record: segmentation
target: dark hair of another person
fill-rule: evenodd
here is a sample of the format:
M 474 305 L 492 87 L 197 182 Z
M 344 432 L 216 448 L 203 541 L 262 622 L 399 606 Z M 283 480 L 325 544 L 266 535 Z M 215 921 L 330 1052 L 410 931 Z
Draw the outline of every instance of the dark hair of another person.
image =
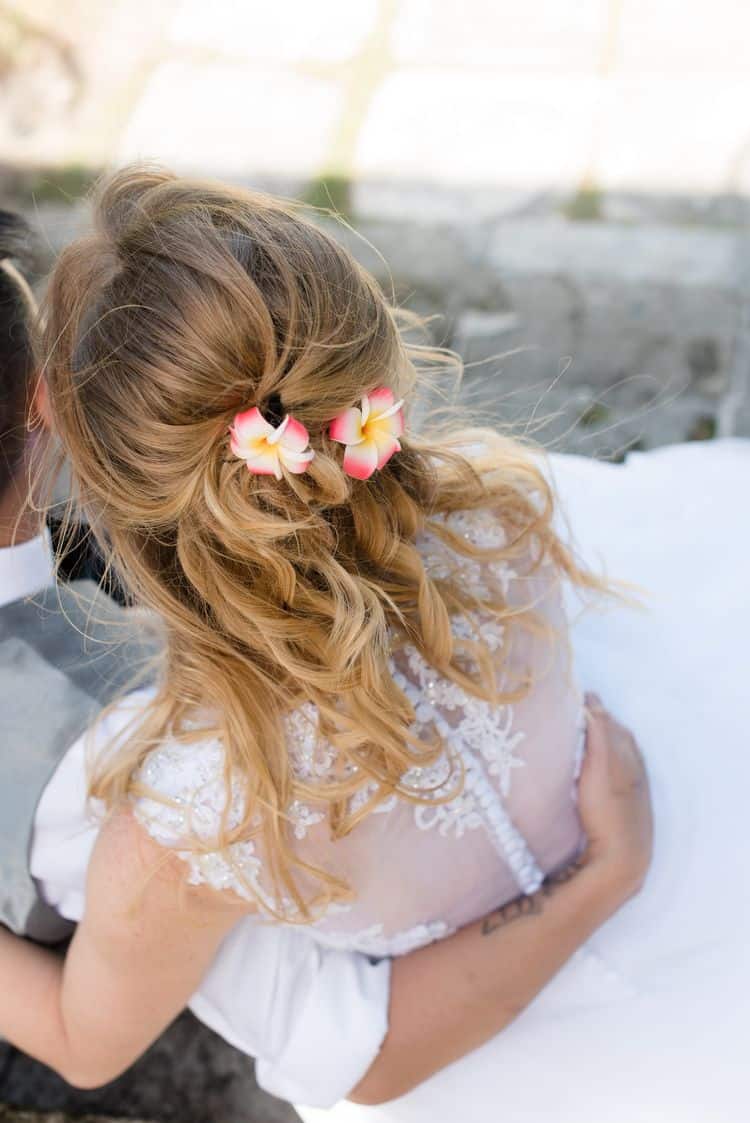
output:
M 31 230 L 23 218 L 9 211 L 0 210 L 0 495 L 4 492 L 17 473 L 22 459 L 26 435 L 26 419 L 29 389 L 33 367 L 31 309 L 21 276 L 26 276 L 33 264 L 34 256 Z
M 25 282 L 33 273 L 38 260 L 36 238 L 29 224 L 18 214 L 0 208 L 0 497 L 14 480 L 19 480 L 27 436 L 27 420 L 35 361 L 33 355 L 33 309 Z M 59 576 L 66 579 L 87 578 L 100 582 L 104 576 L 103 562 L 85 527 L 74 522 L 63 536 L 60 519 L 51 515 L 47 520 L 59 567 Z M 122 600 L 120 588 L 110 578 L 106 583 L 107 591 Z

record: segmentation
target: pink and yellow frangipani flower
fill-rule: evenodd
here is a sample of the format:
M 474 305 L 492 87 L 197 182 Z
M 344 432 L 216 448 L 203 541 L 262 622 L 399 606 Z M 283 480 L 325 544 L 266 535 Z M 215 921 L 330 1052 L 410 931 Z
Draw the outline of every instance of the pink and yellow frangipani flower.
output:
M 362 480 L 368 479 L 376 469 L 382 469 L 393 454 L 401 449 L 398 438 L 404 433 L 403 400 L 395 401 L 393 391 L 381 386 L 362 398 L 361 408 L 352 407 L 344 411 L 330 423 L 329 434 L 332 439 L 346 446 L 342 467 L 352 477 Z
M 235 416 L 233 424 L 230 428 L 231 440 L 231 449 L 234 455 L 243 460 L 251 473 L 259 475 L 273 475 L 278 480 L 282 480 L 282 466 L 295 475 L 304 473 L 315 454 L 313 450 L 308 449 L 309 435 L 305 427 L 289 414 L 276 428 L 264 419 L 258 408 L 254 407 Z

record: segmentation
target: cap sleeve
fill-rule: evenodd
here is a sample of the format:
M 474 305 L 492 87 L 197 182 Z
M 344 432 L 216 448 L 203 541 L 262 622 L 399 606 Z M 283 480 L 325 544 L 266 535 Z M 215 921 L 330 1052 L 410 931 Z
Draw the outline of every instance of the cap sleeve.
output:
M 168 742 L 152 751 L 134 775 L 138 794 L 132 799 L 135 817 L 157 843 L 174 851 L 188 866 L 188 884 L 207 884 L 218 890 L 230 889 L 249 901 L 264 897 L 259 885 L 260 864 L 252 841 L 235 842 L 222 848 L 220 844 L 222 828 L 230 830 L 240 825 L 245 814 L 246 800 L 245 786 L 240 777 L 234 776 L 230 787 L 227 779 L 225 750 L 218 738 L 195 743 Z

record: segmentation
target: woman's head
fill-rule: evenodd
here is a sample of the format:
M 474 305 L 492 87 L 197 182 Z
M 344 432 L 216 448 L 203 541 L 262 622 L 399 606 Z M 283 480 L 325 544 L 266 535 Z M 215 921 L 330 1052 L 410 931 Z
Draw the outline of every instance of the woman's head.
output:
M 245 492 L 264 483 L 251 480 L 227 454 L 226 432 L 236 411 L 257 405 L 268 418 L 289 412 L 308 428 L 319 456 L 302 487 L 305 498 L 338 499 L 347 483 L 334 468 L 341 462 L 335 446 L 325 439 L 326 422 L 386 379 L 399 391 L 408 390 L 413 375 L 392 313 L 375 282 L 334 239 L 284 205 L 268 197 L 180 180 L 166 173 L 136 170 L 122 171 L 104 184 L 95 205 L 96 232 L 64 252 L 52 279 L 45 359 L 55 418 L 85 496 L 94 506 L 107 504 L 108 520 L 157 528 L 175 524 L 201 506 L 211 485 Z
M 327 436 L 327 423 L 377 385 L 390 386 L 401 397 L 415 377 L 393 313 L 373 279 L 328 235 L 277 200 L 225 187 L 189 182 L 160 171 L 130 169 L 104 182 L 94 204 L 95 231 L 62 253 L 48 290 L 43 358 L 54 423 L 71 465 L 76 496 L 133 595 L 164 615 L 174 644 L 180 647 L 180 631 L 210 622 L 213 636 L 229 637 L 277 685 L 280 669 L 294 677 L 302 623 L 311 634 L 320 626 L 317 655 L 322 684 L 354 664 L 357 652 L 369 647 L 376 603 L 384 603 L 362 578 L 360 542 L 378 563 L 388 561 L 404 529 L 413 534 L 430 477 L 407 447 L 398 467 L 361 486 L 342 470 L 342 447 Z M 253 475 L 230 451 L 229 427 L 237 411 L 255 406 L 276 424 L 288 411 L 308 429 L 316 456 L 303 477 L 286 473 L 284 481 Z M 416 486 L 420 505 L 408 498 Z
M 455 678 L 467 678 L 454 659 L 449 612 L 475 604 L 472 592 L 431 580 L 413 543 L 432 514 L 492 503 L 502 508 L 513 550 L 527 550 L 531 536 L 570 568 L 550 526 L 550 498 L 542 477 L 515 445 L 491 438 L 493 470 L 480 476 L 457 450 L 405 436 L 401 451 L 367 481 L 354 480 L 342 470 L 343 448 L 327 435 L 329 421 L 380 385 L 406 398 L 415 381 L 415 359 L 446 362 L 446 356 L 406 345 L 397 316 L 372 277 L 335 240 L 289 206 L 261 195 L 178 179 L 162 171 L 128 169 L 105 181 L 95 201 L 95 231 L 63 252 L 48 289 L 43 359 L 53 420 L 71 463 L 75 491 L 95 533 L 135 598 L 161 614 L 169 647 L 161 689 L 150 716 L 150 735 L 181 734 L 196 707 L 212 706 L 231 761 L 249 779 L 252 811 L 260 810 L 274 873 L 297 898 L 284 814 L 296 788 L 281 738 L 280 716 L 298 701 L 317 705 L 322 727 L 349 764 L 329 791 L 334 831 L 350 829 L 344 796 L 373 778 L 383 797 L 398 787 L 404 771 L 438 751 L 410 736 L 411 706 L 388 672 L 388 652 L 394 631 L 416 644 L 430 662 Z M 315 456 L 304 475 L 255 476 L 231 453 L 228 430 L 236 412 L 256 406 L 275 425 L 289 412 L 307 428 Z M 98 792 L 113 801 L 125 794 L 142 742 L 98 779 Z M 470 688 L 487 697 L 495 687 L 476 681 Z

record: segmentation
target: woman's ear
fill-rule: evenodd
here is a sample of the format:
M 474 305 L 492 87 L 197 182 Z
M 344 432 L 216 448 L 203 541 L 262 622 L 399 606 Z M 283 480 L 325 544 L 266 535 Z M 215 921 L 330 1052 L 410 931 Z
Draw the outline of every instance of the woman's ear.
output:
M 50 405 L 48 388 L 44 376 L 40 374 L 37 379 L 31 405 L 30 417 L 33 422 L 38 418 L 45 430 L 49 433 L 54 433 L 54 424 Z

